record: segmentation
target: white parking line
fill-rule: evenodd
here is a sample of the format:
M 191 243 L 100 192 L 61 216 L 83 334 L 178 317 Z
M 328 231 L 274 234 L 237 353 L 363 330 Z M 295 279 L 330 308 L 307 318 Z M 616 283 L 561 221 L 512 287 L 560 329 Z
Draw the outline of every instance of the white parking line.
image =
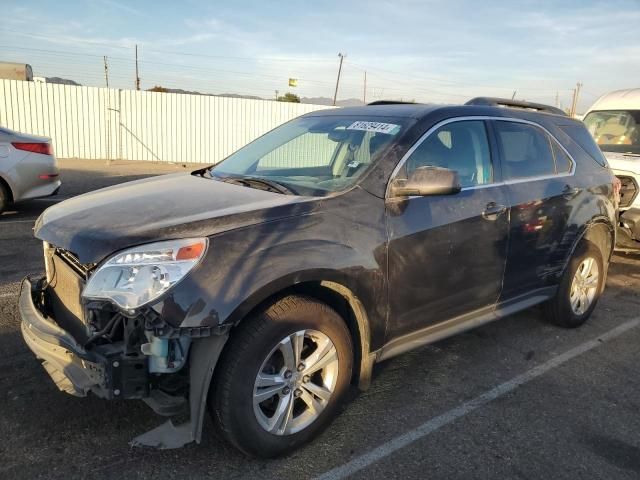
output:
M 369 466 L 420 439 L 491 402 L 572 359 L 599 346 L 604 342 L 611 340 L 640 325 L 640 317 L 626 322 L 590 341 L 586 342 L 535 367 L 518 376 L 443 414 L 431 419 L 414 429 L 392 439 L 367 453 L 363 454 L 340 466 L 326 472 L 317 477 L 316 480 L 337 480 L 345 478 Z

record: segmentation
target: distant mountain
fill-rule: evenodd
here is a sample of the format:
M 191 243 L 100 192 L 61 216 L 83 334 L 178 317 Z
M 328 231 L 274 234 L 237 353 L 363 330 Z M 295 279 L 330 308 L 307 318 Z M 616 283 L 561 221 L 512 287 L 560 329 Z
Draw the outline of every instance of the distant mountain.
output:
M 301 103 L 307 104 L 324 105 L 333 105 L 333 99 L 325 97 L 301 97 Z M 343 100 L 338 100 L 336 103 L 337 106 L 361 106 L 365 104 L 359 99 L 351 98 Z
M 78 86 L 82 86 L 82 85 L 72 80 L 58 77 L 46 77 L 46 83 L 58 84 L 69 85 Z
M 225 93 L 221 94 L 215 94 L 214 96 L 226 97 L 233 98 L 240 98 L 249 99 L 260 100 L 264 100 L 264 98 L 257 96 L 228 93 Z
M 196 91 L 189 91 L 181 89 L 176 89 L 160 87 L 157 86 L 146 90 L 151 91 L 170 93 L 185 94 L 198 95 L 213 96 L 233 98 L 240 98 L 262 100 L 262 98 L 257 96 L 236 94 L 231 93 L 215 94 L 204 93 Z

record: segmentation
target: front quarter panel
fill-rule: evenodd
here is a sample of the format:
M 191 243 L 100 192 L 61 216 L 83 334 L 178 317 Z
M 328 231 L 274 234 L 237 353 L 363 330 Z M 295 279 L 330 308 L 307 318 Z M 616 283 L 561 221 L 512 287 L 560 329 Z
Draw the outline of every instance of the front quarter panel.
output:
M 386 287 L 385 283 L 386 249 L 384 222 L 384 202 L 363 190 L 356 188 L 350 192 L 324 200 L 322 207 L 314 212 L 222 233 L 211 238 L 208 252 L 202 263 L 161 302 L 153 307 L 172 325 L 184 327 L 214 326 L 238 323 L 254 308 L 270 296 L 302 282 L 332 281 L 347 288 L 363 303 L 370 325 L 372 340 L 383 340 L 386 321 Z

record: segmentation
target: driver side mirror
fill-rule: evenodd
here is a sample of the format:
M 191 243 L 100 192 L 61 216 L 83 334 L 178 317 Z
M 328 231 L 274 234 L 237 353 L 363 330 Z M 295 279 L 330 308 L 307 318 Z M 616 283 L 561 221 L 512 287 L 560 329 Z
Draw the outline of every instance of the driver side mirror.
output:
M 390 191 L 392 197 L 426 196 L 435 195 L 449 195 L 458 193 L 462 190 L 457 171 L 452 170 L 445 168 L 429 166 L 424 166 L 416 169 L 410 174 L 408 179 L 394 179 L 391 184 Z

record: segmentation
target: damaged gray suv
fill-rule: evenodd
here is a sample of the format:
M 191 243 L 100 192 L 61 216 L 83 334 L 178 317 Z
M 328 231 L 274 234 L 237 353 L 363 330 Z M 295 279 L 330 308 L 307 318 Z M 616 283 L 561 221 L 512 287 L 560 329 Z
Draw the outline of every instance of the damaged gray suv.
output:
M 310 113 L 274 129 L 213 167 L 127 183 L 69 199 L 46 210 L 36 222 L 34 235 L 43 241 L 46 276 L 25 278 L 19 302 L 24 339 L 61 390 L 79 396 L 143 400 L 160 415 L 190 417 L 180 424 L 169 421 L 135 439 L 133 443 L 171 449 L 201 439 L 204 414 L 208 409 L 221 436 L 249 455 L 271 457 L 286 453 L 315 437 L 336 415 L 350 385 L 367 388 L 374 363 L 541 303 L 547 319 L 563 327 L 578 327 L 589 318 L 603 289 L 615 237 L 618 186 L 604 161 L 572 138 L 573 132 L 584 133 L 584 126 L 552 107 L 482 98 L 461 106 L 382 104 Z

